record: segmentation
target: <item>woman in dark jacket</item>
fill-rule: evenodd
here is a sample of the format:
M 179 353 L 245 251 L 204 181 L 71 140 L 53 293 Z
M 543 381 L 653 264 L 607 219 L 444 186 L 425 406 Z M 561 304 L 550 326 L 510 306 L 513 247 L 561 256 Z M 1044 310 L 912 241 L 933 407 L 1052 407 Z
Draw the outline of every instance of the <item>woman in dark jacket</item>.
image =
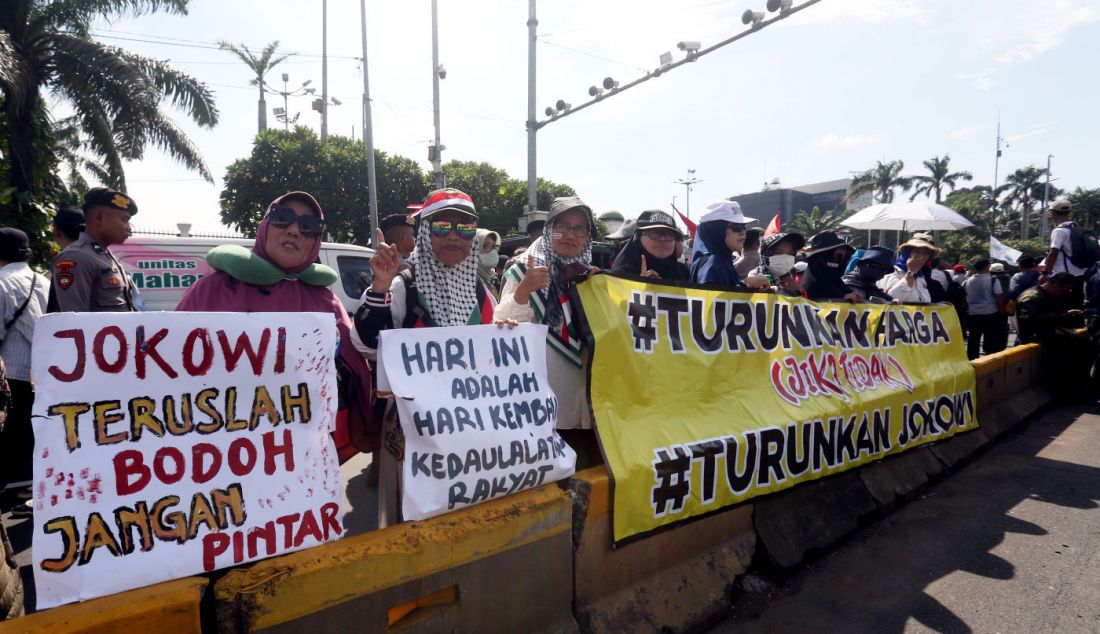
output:
M 720 286 L 735 290 L 749 290 L 734 266 L 732 253 L 741 251 L 746 236 L 747 224 L 756 220 L 744 216 L 737 202 L 725 200 L 709 205 L 698 226 L 692 255 L 691 278 L 693 283 Z M 766 280 L 761 280 L 761 287 L 766 286 Z
M 847 264 L 853 252 L 852 248 L 841 234 L 831 231 L 825 231 L 812 236 L 809 245 L 801 251 L 807 256 L 807 267 L 802 277 L 801 285 L 808 299 L 822 301 L 843 299 L 853 303 L 859 302 L 861 297 L 846 286 L 842 278 Z
M 672 216 L 660 210 L 649 210 L 640 214 L 636 222 L 633 236 L 615 259 L 612 269 L 612 273 L 621 273 L 665 280 L 686 281 L 690 280 L 690 272 L 687 266 L 677 260 L 677 244 L 684 242 L 684 236 L 675 223 Z

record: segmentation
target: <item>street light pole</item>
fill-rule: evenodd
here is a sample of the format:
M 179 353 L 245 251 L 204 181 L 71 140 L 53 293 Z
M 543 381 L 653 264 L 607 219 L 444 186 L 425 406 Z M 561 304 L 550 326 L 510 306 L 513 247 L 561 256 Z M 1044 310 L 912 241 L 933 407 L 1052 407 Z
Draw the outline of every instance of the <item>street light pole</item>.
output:
M 375 163 L 372 124 L 372 115 L 369 91 L 369 83 L 367 49 L 366 8 L 366 0 L 361 0 L 361 19 L 363 82 L 363 135 L 366 148 L 367 160 L 368 202 L 371 231 L 371 243 L 374 248 L 378 249 L 378 239 L 374 230 L 379 226 Z
M 321 115 L 321 129 L 320 138 L 323 143 L 327 140 L 328 130 L 328 123 L 327 110 L 328 106 L 327 59 L 327 0 L 322 0 L 323 25 L 322 34 L 322 92 Z
M 693 185 L 704 181 L 694 176 L 696 169 L 687 169 L 688 174 L 687 177 L 676 180 L 675 183 L 684 185 L 686 190 L 686 216 L 690 221 L 690 195 Z
M 1043 204 L 1041 211 L 1041 227 L 1040 238 L 1045 238 L 1048 234 L 1049 227 L 1048 222 L 1048 212 L 1051 176 L 1051 161 L 1054 155 L 1048 153 L 1046 172 L 1046 181 L 1044 189 Z
M 432 52 L 433 106 L 434 134 L 434 149 L 431 154 L 435 187 L 437 189 L 444 187 L 444 178 L 441 165 L 441 155 L 442 149 L 440 135 L 440 99 L 439 76 L 440 72 L 438 42 L 437 0 L 432 0 L 431 5 L 432 35 Z
M 528 196 L 527 213 L 537 211 L 537 158 L 536 145 L 538 128 L 536 110 L 536 55 L 537 35 L 536 0 L 529 0 L 529 16 L 527 21 L 529 40 L 528 73 L 528 116 L 526 124 L 528 147 L 528 177 L 527 182 Z
M 282 79 L 284 83 L 284 90 L 282 94 L 284 101 L 284 127 L 285 131 L 289 131 L 289 115 L 288 98 L 289 94 L 288 85 L 289 76 L 287 72 L 282 74 Z

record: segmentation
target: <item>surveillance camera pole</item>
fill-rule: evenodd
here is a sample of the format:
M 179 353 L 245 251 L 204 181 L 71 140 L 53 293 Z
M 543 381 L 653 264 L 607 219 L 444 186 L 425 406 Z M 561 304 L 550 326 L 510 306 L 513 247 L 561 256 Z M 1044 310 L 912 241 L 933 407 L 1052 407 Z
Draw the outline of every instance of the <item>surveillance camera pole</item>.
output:
M 528 92 L 529 98 L 527 127 L 528 133 L 528 192 L 530 211 L 535 211 L 536 201 L 535 136 L 538 130 L 553 122 L 580 111 L 596 103 L 604 101 L 629 89 L 668 72 L 684 64 L 696 61 L 703 56 L 745 37 L 758 32 L 771 25 L 816 4 L 822 0 L 806 0 L 801 5 L 783 10 L 772 17 L 755 23 L 745 30 L 712 46 L 696 51 L 688 51 L 684 59 L 658 68 L 635 80 L 617 87 L 576 106 L 555 112 L 553 116 L 542 121 L 537 121 L 535 112 L 535 51 L 536 37 L 535 0 L 529 0 L 529 18 L 527 23 L 529 31 L 529 81 Z
M 528 177 L 527 182 L 528 188 L 528 213 L 537 211 L 537 171 L 536 136 L 539 128 L 536 111 L 536 53 L 537 35 L 536 0 L 529 0 L 529 17 L 527 23 L 529 35 L 528 84 L 528 116 L 526 124 L 528 147 Z
M 444 177 L 441 165 L 441 155 L 442 149 L 440 137 L 440 114 L 439 63 L 437 7 L 437 0 L 432 0 L 431 7 L 432 33 L 432 61 L 433 99 L 434 139 L 434 151 L 432 155 L 433 176 L 435 188 L 444 188 Z

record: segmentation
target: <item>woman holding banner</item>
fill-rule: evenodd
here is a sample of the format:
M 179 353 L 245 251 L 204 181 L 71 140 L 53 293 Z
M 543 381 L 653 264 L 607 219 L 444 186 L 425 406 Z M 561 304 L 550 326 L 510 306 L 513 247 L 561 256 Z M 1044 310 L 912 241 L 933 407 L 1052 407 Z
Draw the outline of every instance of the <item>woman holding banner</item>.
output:
M 446 327 L 493 323 L 493 314 L 496 304 L 493 294 L 478 276 L 480 250 L 474 239 L 477 233 L 477 211 L 470 196 L 458 190 L 449 188 L 430 192 L 419 213 L 415 248 L 407 260 L 408 268 L 400 271 L 401 259 L 395 247 L 384 242 L 381 230 L 375 230 L 379 245 L 371 261 L 373 276 L 372 286 L 364 293 L 363 303 L 355 315 L 355 329 L 359 341 L 356 345 L 370 358 L 375 358 L 381 331 L 398 328 Z M 383 426 L 383 450 L 379 452 L 379 528 L 400 522 L 400 457 L 404 452 L 404 442 L 396 417 L 396 409 L 391 406 L 387 410 Z
M 333 314 L 340 335 L 336 364 L 339 377 L 339 407 L 335 438 L 340 459 L 344 462 L 358 451 L 373 450 L 378 444 L 380 428 L 372 413 L 373 391 L 369 368 L 362 356 L 352 345 L 350 319 L 341 302 L 328 287 L 338 279 L 337 273 L 327 266 L 316 263 L 325 226 L 324 214 L 319 204 L 309 193 L 297 191 L 288 193 L 271 202 L 257 230 L 256 242 L 251 250 L 238 245 L 220 245 L 207 254 L 207 261 L 215 272 L 200 279 L 187 290 L 176 310 L 183 311 L 276 312 L 327 312 Z
M 516 263 L 505 272 L 500 304 L 496 308 L 495 315 L 498 320 L 511 320 L 522 323 L 539 323 L 548 325 L 547 348 L 547 371 L 551 386 L 558 398 L 557 429 L 591 429 L 592 424 L 583 369 L 587 352 L 572 313 L 571 301 L 567 291 L 568 278 L 587 273 L 591 266 L 591 245 L 594 229 L 592 210 L 577 197 L 556 198 L 550 209 L 544 234 L 533 242 L 526 252 L 526 263 Z M 643 231 L 640 223 L 632 243 Z

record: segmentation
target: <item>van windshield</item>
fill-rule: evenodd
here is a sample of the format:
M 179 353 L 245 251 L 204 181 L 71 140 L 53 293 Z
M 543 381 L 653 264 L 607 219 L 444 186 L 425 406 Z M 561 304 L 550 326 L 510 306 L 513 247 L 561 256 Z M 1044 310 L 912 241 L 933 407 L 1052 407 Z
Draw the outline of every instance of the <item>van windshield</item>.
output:
M 354 299 L 360 298 L 365 290 L 370 287 L 373 275 L 370 266 L 370 259 L 366 257 L 341 255 L 337 257 L 337 264 L 343 289 L 347 296 Z

